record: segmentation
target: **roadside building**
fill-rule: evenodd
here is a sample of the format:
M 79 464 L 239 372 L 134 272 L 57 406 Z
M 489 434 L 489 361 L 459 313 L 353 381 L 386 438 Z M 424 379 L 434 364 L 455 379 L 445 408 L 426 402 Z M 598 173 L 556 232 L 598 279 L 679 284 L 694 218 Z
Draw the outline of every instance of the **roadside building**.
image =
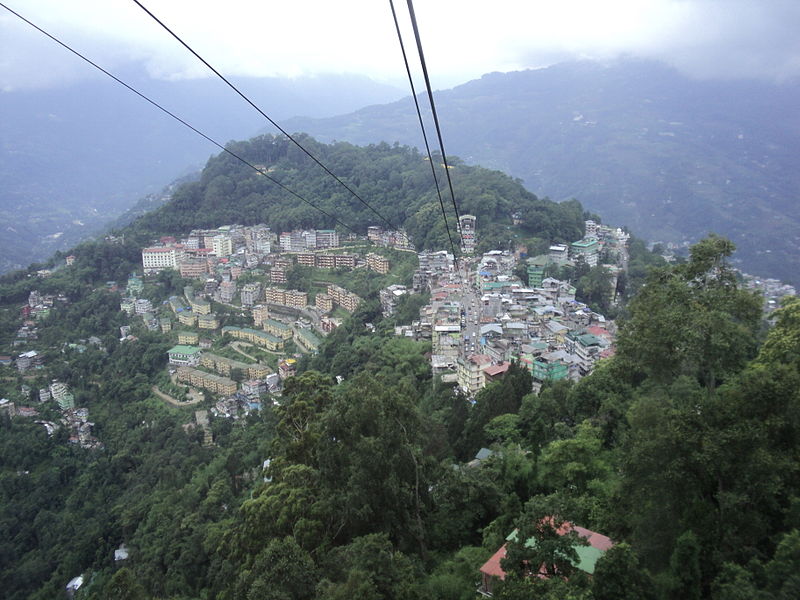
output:
M 194 366 L 198 364 L 202 355 L 200 348 L 186 345 L 176 345 L 168 351 L 169 361 L 170 365 L 185 366 Z

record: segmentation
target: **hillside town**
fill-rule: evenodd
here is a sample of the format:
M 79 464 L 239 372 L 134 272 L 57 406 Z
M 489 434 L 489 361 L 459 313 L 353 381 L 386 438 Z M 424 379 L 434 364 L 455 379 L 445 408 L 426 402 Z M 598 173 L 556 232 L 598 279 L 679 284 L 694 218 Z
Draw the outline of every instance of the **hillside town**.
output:
M 616 290 L 616 277 L 627 262 L 628 233 L 587 220 L 585 237 L 569 245 L 553 244 L 547 254 L 528 257 L 522 247 L 516 251 L 494 250 L 477 257 L 467 256 L 457 261 L 445 251 L 419 254 L 419 270 L 415 272 L 412 290 L 391 288 L 381 293 L 384 315 L 391 314 L 395 299 L 403 293 L 429 291 L 432 301 L 421 309 L 419 320 L 397 328 L 396 334 L 432 342 L 431 369 L 446 382 L 454 382 L 469 398 L 505 373 L 513 360 L 530 370 L 536 391 L 547 382 L 569 379 L 576 380 L 589 374 L 597 361 L 614 353 L 615 323 L 575 299 L 576 288 L 569 282 L 545 276 L 545 270 L 582 262 L 589 266 L 598 266 L 601 255 L 615 262 L 602 265 L 609 271 L 609 287 Z M 527 285 L 514 273 L 524 266 L 528 280 Z M 472 217 L 469 228 L 474 237 L 475 221 Z
M 130 319 L 118 332 L 121 343 L 137 343 L 137 330 L 155 331 L 174 343 L 167 353 L 168 370 L 152 391 L 161 399 L 176 406 L 191 406 L 205 401 L 212 416 L 238 420 L 262 408 L 262 401 L 279 402 L 284 380 L 293 375 L 303 354 L 316 353 L 323 339 L 359 307 L 364 299 L 345 287 L 360 271 L 391 279 L 397 258 L 414 261 L 410 284 L 391 283 L 378 292 L 383 317 L 392 317 L 405 296 L 420 295 L 430 298 L 412 322 L 395 326 L 395 335 L 430 343 L 430 367 L 443 383 L 454 384 L 470 399 L 488 384 L 504 376 L 514 360 L 530 372 L 535 393 L 549 382 L 580 379 L 591 373 L 599 360 L 615 354 L 615 321 L 577 299 L 574 281 L 556 277 L 566 269 L 602 267 L 615 306 L 618 277 L 627 269 L 629 235 L 621 229 L 586 220 L 584 237 L 569 244 L 551 244 L 545 253 L 529 256 L 524 246 L 475 254 L 477 223 L 473 215 L 462 215 L 459 224 L 463 255 L 457 258 L 445 250 L 416 253 L 407 233 L 370 226 L 365 236 L 342 236 L 334 230 L 299 230 L 276 233 L 264 224 L 253 226 L 232 225 L 194 230 L 184 237 L 163 236 L 141 250 L 142 269 L 122 284 L 109 280 L 105 290 L 121 294 L 120 308 Z M 57 404 L 61 421 L 40 421 L 50 435 L 63 426 L 70 430 L 70 440 L 90 449 L 103 446 L 93 435 L 87 408 L 76 407 L 66 384 L 55 381 L 40 390 L 23 389 L 23 397 L 34 401 L 30 406 L 2 399 L 0 412 L 37 418 L 36 402 Z M 0 355 L 0 364 L 15 365 L 20 374 L 35 373 L 45 367 L 45 355 L 35 347 L 39 323 L 57 307 L 69 305 L 68 297 L 32 291 L 21 310 L 22 322 L 13 345 L 23 350 L 16 356 Z M 766 314 L 778 306 L 782 295 L 795 295 L 793 287 L 743 274 L 745 286 L 764 294 Z M 162 299 L 159 276 L 172 273 L 185 283 L 180 293 Z M 63 351 L 81 352 L 102 345 L 98 337 L 65 344 Z M 296 268 L 305 269 L 306 280 L 290 281 Z M 67 267 L 74 263 L 74 256 L 67 256 Z

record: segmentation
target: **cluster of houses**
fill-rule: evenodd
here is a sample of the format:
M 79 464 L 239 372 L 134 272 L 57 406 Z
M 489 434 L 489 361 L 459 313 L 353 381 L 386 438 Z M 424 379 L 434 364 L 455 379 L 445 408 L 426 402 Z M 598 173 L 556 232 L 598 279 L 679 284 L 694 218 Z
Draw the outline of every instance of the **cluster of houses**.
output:
M 294 374 L 294 358 L 288 364 L 286 360 L 280 361 L 285 365 L 275 374 L 269 367 L 261 363 L 247 363 L 215 354 L 194 346 L 176 345 L 168 351 L 169 363 L 177 381 L 221 396 L 210 412 L 216 416 L 239 418 L 261 408 L 261 398 L 267 394 L 279 395 L 282 387 L 282 380 Z
M 742 274 L 745 288 L 757 291 L 764 297 L 765 307 L 765 311 L 769 313 L 780 307 L 782 299 L 787 296 L 796 296 L 796 288 L 779 280 L 770 278 L 765 279 L 747 274 Z
M 468 267 L 475 277 L 466 283 L 456 271 L 452 255 L 442 252 L 420 255 L 420 268 L 414 276 L 414 290 L 430 289 L 431 302 L 420 310 L 420 318 L 409 327 L 398 327 L 396 334 L 432 341 L 431 365 L 434 373 L 446 381 L 455 382 L 470 397 L 507 371 L 512 361 L 517 361 L 531 372 L 535 392 L 546 382 L 567 379 L 576 380 L 589 374 L 598 360 L 614 353 L 615 324 L 576 299 L 574 286 L 570 282 L 542 276 L 550 264 L 575 264 L 579 261 L 596 266 L 600 255 L 624 263 L 627 259 L 627 233 L 586 221 L 586 238 L 569 245 L 553 245 L 548 255 L 537 256 L 527 260 L 529 282 L 526 286 L 514 273 L 519 261 L 525 258 L 519 253 L 494 250 L 468 262 Z M 395 286 L 382 291 L 381 298 L 384 314 L 390 314 L 406 290 Z M 620 271 L 617 263 L 606 265 L 612 275 Z
M 91 449 L 103 448 L 103 444 L 91 434 L 94 423 L 89 421 L 89 409 L 82 407 L 76 408 L 74 396 L 66 383 L 53 380 L 47 387 L 43 387 L 36 392 L 26 385 L 22 387 L 22 397 L 37 400 L 40 405 L 53 401 L 58 407 L 62 417 L 58 422 L 38 420 L 34 422 L 43 426 L 50 437 L 63 426 L 70 432 L 69 441 L 84 448 Z M 18 416 L 32 418 L 39 416 L 39 411 L 33 406 L 17 406 L 16 403 L 4 398 L 0 400 L 0 412 L 12 416 Z

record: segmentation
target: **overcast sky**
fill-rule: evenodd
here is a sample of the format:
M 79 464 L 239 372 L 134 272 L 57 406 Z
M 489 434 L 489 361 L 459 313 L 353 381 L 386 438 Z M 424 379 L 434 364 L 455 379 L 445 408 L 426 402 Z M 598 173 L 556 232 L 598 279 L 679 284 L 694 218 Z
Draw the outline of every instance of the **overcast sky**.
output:
M 800 76 L 800 0 L 416 0 L 415 6 L 433 87 L 450 88 L 488 72 L 540 67 L 574 58 L 608 59 L 623 55 L 661 59 L 696 77 L 757 77 L 780 81 Z M 223 73 L 233 75 L 294 76 L 324 73 L 358 73 L 405 88 L 405 76 L 388 0 L 214 0 L 143 0 L 144 4 Z M 130 0 L 1 0 L 8 5 L 110 70 L 142 63 L 155 78 L 207 77 L 206 69 Z M 89 68 L 0 7 L 0 89 L 9 90 L 52 85 L 88 75 Z M 413 46 L 405 1 L 394 0 L 405 29 L 406 47 Z

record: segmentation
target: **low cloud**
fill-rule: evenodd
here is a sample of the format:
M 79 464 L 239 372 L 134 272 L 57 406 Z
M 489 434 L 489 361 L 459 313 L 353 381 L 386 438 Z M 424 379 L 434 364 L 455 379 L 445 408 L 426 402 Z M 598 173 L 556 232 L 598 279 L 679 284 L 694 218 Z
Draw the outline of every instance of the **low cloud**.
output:
M 754 78 L 784 80 L 800 77 L 800 1 L 786 0 L 569 0 L 561 3 L 541 0 L 438 0 L 418 3 L 417 14 L 431 76 L 436 87 L 449 87 L 488 72 L 540 67 L 574 58 L 608 59 L 620 55 L 659 59 L 694 77 Z M 388 5 L 373 0 L 311 1 L 278 4 L 231 0 L 222 5 L 208 0 L 174 0 L 167 3 L 151 2 L 153 11 L 216 66 L 229 75 L 293 76 L 335 72 L 361 73 L 378 80 L 401 83 L 405 75 Z M 131 63 L 144 64 L 151 76 L 165 79 L 209 76 L 205 68 L 132 2 L 29 0 L 13 8 L 111 70 Z M 0 89 L 16 89 L 58 84 L 89 75 L 90 68 L 0 8 Z M 403 0 L 396 1 L 409 52 L 414 45 Z

